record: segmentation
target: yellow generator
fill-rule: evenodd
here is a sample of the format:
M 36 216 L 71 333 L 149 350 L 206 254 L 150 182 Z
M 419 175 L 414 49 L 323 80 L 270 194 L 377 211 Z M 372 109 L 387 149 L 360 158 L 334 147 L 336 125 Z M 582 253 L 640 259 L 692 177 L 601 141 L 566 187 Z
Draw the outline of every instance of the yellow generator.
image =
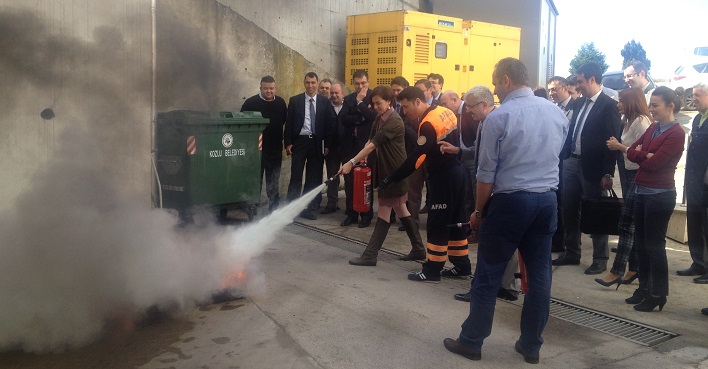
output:
M 404 76 L 412 86 L 417 80 L 426 79 L 429 73 L 438 73 L 444 77 L 444 90 L 451 89 L 459 93 L 464 93 L 472 86 L 482 84 L 492 88 L 492 70 L 497 61 L 505 57 L 519 57 L 520 35 L 520 28 L 475 21 L 467 21 L 457 18 L 404 10 L 379 13 L 349 16 L 347 20 L 347 30 L 345 78 L 349 86 L 353 88 L 352 74 L 359 69 L 368 71 L 371 88 L 380 85 L 389 85 L 393 77 Z

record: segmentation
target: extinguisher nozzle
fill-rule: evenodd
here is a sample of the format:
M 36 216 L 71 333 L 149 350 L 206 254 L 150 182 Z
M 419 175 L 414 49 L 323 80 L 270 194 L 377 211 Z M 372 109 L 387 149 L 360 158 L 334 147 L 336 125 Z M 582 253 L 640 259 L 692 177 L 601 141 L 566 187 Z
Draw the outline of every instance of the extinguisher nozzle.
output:
M 447 227 L 452 228 L 458 228 L 469 227 L 469 223 L 451 223 L 453 224 L 448 224 Z
M 329 186 L 334 180 L 335 179 L 341 174 L 338 173 L 336 174 L 330 178 L 325 181 L 324 183 Z

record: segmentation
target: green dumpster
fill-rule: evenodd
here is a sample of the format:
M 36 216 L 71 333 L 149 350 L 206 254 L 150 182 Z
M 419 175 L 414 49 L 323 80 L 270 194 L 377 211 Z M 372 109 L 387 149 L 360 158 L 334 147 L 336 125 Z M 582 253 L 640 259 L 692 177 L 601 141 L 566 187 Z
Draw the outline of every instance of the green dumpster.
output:
M 269 121 L 256 112 L 219 112 L 215 113 L 180 110 L 162 113 L 158 113 L 156 124 L 156 164 L 159 184 L 162 191 L 163 207 L 178 210 L 183 217 L 195 206 L 212 206 L 218 208 L 223 217 L 229 208 L 237 208 L 245 210 L 250 221 L 256 214 L 256 206 L 259 202 L 261 182 L 260 174 L 262 131 Z

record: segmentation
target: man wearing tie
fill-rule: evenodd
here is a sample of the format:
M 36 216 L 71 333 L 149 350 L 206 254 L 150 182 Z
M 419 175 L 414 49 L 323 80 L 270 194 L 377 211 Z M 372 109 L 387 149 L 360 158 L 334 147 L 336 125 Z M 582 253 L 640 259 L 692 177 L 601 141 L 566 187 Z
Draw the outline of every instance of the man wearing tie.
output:
M 566 115 L 569 121 L 573 115 L 573 108 L 576 101 L 569 92 L 568 80 L 559 76 L 555 76 L 549 80 L 547 85 L 550 98 Z M 558 219 L 557 228 L 552 241 L 552 252 L 565 252 L 565 232 L 562 213 L 562 195 L 563 187 L 561 181 L 556 191 L 558 206 Z M 563 164 L 561 160 L 559 167 L 560 178 L 562 179 L 563 173 Z M 623 158 L 617 158 L 620 160 Z
M 570 120 L 572 118 L 573 106 L 576 100 L 572 98 L 568 90 L 568 81 L 564 78 L 559 76 L 555 76 L 550 79 L 547 86 L 550 99 L 566 113 L 566 117 Z
M 441 99 L 443 90 L 444 83 L 444 79 L 442 75 L 435 73 L 431 73 L 426 77 L 431 84 L 432 96 L 433 99 L 439 101 Z
M 292 155 L 291 176 L 288 188 L 287 200 L 292 201 L 300 197 L 303 191 L 303 170 L 305 173 L 304 192 L 308 192 L 322 183 L 322 177 L 324 156 L 328 154 L 329 144 L 328 136 L 331 132 L 335 119 L 334 110 L 329 100 L 317 94 L 318 84 L 318 76 L 314 72 L 310 72 L 305 75 L 304 82 L 305 92 L 301 94 L 291 97 L 288 106 L 288 114 L 285 126 L 284 138 L 287 154 Z M 315 220 L 316 218 L 312 211 L 316 205 L 317 200 L 313 200 L 306 209 L 301 212 L 300 216 L 306 219 Z
M 582 196 L 600 196 L 603 190 L 610 190 L 612 186 L 612 176 L 615 171 L 616 153 L 607 148 L 606 141 L 611 137 L 619 137 L 622 123 L 616 102 L 602 91 L 602 68 L 596 63 L 591 62 L 584 65 L 577 71 L 578 89 L 584 96 L 576 104 L 567 138 L 561 153 L 563 164 L 563 175 L 562 206 L 566 236 L 565 241 L 566 252 L 553 261 L 553 265 L 578 265 L 581 259 L 580 222 L 580 206 Z M 591 234 L 593 245 L 593 263 L 585 270 L 585 274 L 599 274 L 606 270 L 606 266 L 609 256 L 608 235 Z

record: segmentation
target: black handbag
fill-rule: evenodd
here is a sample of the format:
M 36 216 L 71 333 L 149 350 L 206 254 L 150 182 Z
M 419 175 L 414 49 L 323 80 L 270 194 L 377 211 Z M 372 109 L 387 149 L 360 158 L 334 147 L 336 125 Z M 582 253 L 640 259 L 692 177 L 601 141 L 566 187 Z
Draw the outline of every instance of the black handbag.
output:
M 608 197 L 587 197 L 583 198 L 581 208 L 581 216 L 580 229 L 582 233 L 589 234 L 597 234 L 618 235 L 619 231 L 618 226 L 623 205 L 623 199 L 618 197 L 614 190 L 610 190 L 611 195 Z

